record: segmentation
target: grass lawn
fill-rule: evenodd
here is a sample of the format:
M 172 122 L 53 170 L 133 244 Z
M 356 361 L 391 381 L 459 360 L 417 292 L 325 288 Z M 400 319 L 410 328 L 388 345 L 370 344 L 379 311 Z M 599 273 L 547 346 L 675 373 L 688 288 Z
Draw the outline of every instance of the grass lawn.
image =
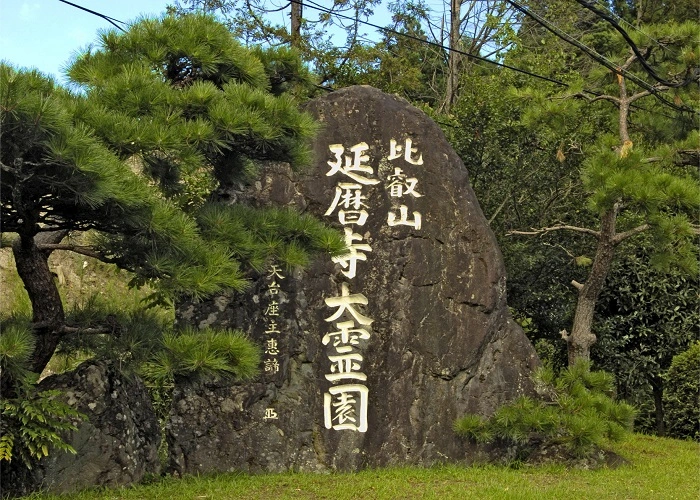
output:
M 331 500 L 354 499 L 508 499 L 700 499 L 700 447 L 698 443 L 638 435 L 634 435 L 616 446 L 615 451 L 633 463 L 616 469 L 573 470 L 562 467 L 524 467 L 517 469 L 492 466 L 464 467 L 453 465 L 425 469 L 412 467 L 368 470 L 353 474 L 311 474 L 301 473 L 250 475 L 232 473 L 213 476 L 179 479 L 167 478 L 152 484 L 117 490 L 94 490 L 68 496 L 35 495 L 28 497 L 37 500 L 68 498 L 80 500 L 105 499 L 162 499 L 166 500 L 189 499 L 326 499 Z

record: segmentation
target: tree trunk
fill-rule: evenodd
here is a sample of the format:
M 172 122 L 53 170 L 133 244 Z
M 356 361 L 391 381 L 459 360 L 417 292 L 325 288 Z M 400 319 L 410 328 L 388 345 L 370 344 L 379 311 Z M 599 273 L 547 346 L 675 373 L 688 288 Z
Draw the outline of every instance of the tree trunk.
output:
M 658 436 L 666 436 L 664 419 L 663 400 L 663 380 L 659 377 L 652 377 L 650 381 L 653 395 L 655 410 L 655 416 L 656 432 Z
M 617 202 L 614 206 L 601 216 L 601 228 L 596 253 L 589 276 L 585 284 L 580 288 L 571 335 L 566 338 L 568 345 L 568 358 L 569 366 L 573 365 L 579 359 L 590 361 L 590 347 L 597 341 L 596 337 L 592 332 L 592 326 L 596 302 L 603 287 L 611 265 L 615 250 L 616 222 L 621 203 Z M 620 143 L 619 154 L 623 155 L 627 154 L 626 150 L 632 146 L 628 128 L 629 111 L 632 99 L 628 96 L 624 77 L 618 75 L 618 82 L 620 94 L 618 122 Z M 627 69 L 636 59 L 633 55 L 623 64 L 623 69 Z
M 613 208 L 603 214 L 602 219 L 600 235 L 596 252 L 589 276 L 584 285 L 580 287 L 578 299 L 573 323 L 572 332 L 566 339 L 568 343 L 568 362 L 570 367 L 578 360 L 590 361 L 590 348 L 596 341 L 596 337 L 592 332 L 592 326 L 596 302 L 602 290 L 614 256 L 614 247 L 615 227 L 618 209 L 617 203 Z
M 53 275 L 48 266 L 48 255 L 38 248 L 34 237 L 29 236 L 20 238 L 13 246 L 13 253 L 18 273 L 27 291 L 32 305 L 33 317 L 33 323 L 35 328 L 36 344 L 31 360 L 31 370 L 37 373 L 41 373 L 51 358 L 58 344 L 65 321 L 63 305 Z
M 448 55 L 448 70 L 444 103 L 443 108 L 444 112 L 449 112 L 456 100 L 458 83 L 459 83 L 459 71 L 461 55 L 454 50 L 459 50 L 460 45 L 461 27 L 461 4 L 462 0 L 451 0 L 450 15 L 450 24 L 449 45 L 450 51 Z
M 302 4 L 302 0 L 292 0 L 291 5 L 291 46 L 296 48 L 300 48 L 302 39 L 301 36 Z

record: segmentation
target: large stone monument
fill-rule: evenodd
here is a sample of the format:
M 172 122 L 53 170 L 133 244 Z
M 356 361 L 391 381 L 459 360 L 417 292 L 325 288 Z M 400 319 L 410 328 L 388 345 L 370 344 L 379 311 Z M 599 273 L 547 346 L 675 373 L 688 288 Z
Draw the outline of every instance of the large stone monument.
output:
M 319 258 L 305 271 L 290 272 L 273 263 L 245 296 L 224 295 L 202 304 L 182 304 L 178 319 L 196 325 L 245 329 L 264 351 L 261 374 L 255 382 L 238 385 L 180 381 L 176 386 L 168 434 L 172 470 L 182 473 L 214 471 L 355 470 L 364 467 L 469 460 L 475 450 L 452 433 L 453 420 L 466 413 L 491 414 L 498 406 L 532 389 L 530 375 L 539 362 L 523 331 L 513 322 L 506 305 L 504 265 L 497 245 L 469 184 L 467 171 L 434 121 L 405 101 L 365 86 L 343 89 L 311 102 L 306 109 L 324 125 L 314 144 L 315 165 L 301 175 L 292 175 L 286 165 L 270 164 L 258 184 L 228 193 L 239 202 L 295 206 L 320 218 L 344 232 L 349 251 L 345 256 Z

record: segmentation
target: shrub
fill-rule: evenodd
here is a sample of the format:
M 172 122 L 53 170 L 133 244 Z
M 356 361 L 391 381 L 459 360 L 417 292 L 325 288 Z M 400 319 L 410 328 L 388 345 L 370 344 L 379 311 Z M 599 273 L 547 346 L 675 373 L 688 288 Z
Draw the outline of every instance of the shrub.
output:
M 466 415 L 455 422 L 454 429 L 457 434 L 479 443 L 493 443 L 507 447 L 516 447 L 519 458 L 525 458 L 538 446 L 543 448 L 552 445 L 562 445 L 577 457 L 587 456 L 607 442 L 619 441 L 627 432 L 631 431 L 635 415 L 634 408 L 623 402 L 617 402 L 613 399 L 614 381 L 610 374 L 603 372 L 592 372 L 588 363 L 581 362 L 562 371 L 557 379 L 550 368 L 542 368 L 534 375 L 539 398 L 522 397 L 500 408 L 488 419 L 475 415 Z
M 667 383 L 665 388 L 663 401 L 668 435 L 677 438 L 688 438 L 700 441 L 700 340 L 691 345 L 688 350 L 674 357 L 666 376 Z
M 77 430 L 75 422 L 86 417 L 58 398 L 62 392 L 54 390 L 37 392 L 33 386 L 25 386 L 19 393 L 19 397 L 10 399 L 0 399 L 1 418 L 0 423 L 0 461 L 11 461 L 13 457 L 18 456 L 28 468 L 32 468 L 33 460 L 38 460 L 48 456 L 49 450 L 53 448 L 75 453 L 74 449 L 62 439 L 61 431 Z
M 32 462 L 48 456 L 50 448 L 55 448 L 75 453 L 74 449 L 64 441 L 60 434 L 63 430 L 76 430 L 75 421 L 85 417 L 58 398 L 60 391 L 37 391 L 34 385 L 37 376 L 31 373 L 27 367 L 35 342 L 34 336 L 28 327 L 19 323 L 4 322 L 0 339 L 0 374 L 4 374 L 3 396 L 0 400 L 0 462 L 9 461 L 18 456 L 28 468 L 32 468 Z

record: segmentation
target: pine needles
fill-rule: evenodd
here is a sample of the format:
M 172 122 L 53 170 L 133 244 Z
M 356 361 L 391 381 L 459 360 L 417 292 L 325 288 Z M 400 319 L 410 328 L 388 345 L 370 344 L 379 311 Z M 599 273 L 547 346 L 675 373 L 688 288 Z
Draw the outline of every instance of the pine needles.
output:
M 511 403 L 501 407 L 488 419 L 475 415 L 467 415 L 458 419 L 453 426 L 456 433 L 477 443 L 486 444 L 492 443 L 504 447 L 515 446 L 519 456 L 525 459 L 538 448 L 554 445 L 563 446 L 576 457 L 586 456 L 607 442 L 619 441 L 632 429 L 635 413 L 634 408 L 627 404 L 613 400 L 613 378 L 607 372 L 591 372 L 589 363 L 579 362 L 573 366 L 566 369 L 556 378 L 550 368 L 541 368 L 535 376 L 539 399 L 523 396 Z
M 156 353 L 143 365 L 141 372 L 147 380 L 162 385 L 173 382 L 176 377 L 213 379 L 224 378 L 239 380 L 248 380 L 257 374 L 260 360 L 260 349 L 243 332 L 231 330 L 200 330 L 187 329 L 179 332 L 166 334 L 162 340 L 162 349 Z

